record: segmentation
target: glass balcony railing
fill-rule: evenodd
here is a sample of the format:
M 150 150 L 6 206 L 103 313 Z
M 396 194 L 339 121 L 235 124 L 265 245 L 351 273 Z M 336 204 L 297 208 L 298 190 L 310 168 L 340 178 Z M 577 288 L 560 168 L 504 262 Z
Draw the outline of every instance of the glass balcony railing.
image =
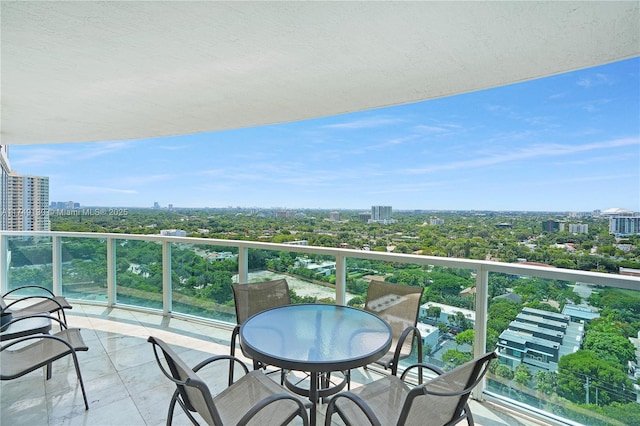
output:
M 484 350 L 496 350 L 500 357 L 475 395 L 544 420 L 567 424 L 616 425 L 633 424 L 640 416 L 637 361 L 640 325 L 640 279 L 636 277 L 496 262 L 282 244 L 150 235 L 50 232 L 0 232 L 0 288 L 2 292 L 24 285 L 36 283 L 74 300 L 113 306 L 158 310 L 167 315 L 182 315 L 236 324 L 230 284 L 288 278 L 294 303 L 312 302 L 362 305 L 369 280 L 376 279 L 426 287 L 427 301 L 421 308 L 419 324 L 426 361 L 450 369 Z

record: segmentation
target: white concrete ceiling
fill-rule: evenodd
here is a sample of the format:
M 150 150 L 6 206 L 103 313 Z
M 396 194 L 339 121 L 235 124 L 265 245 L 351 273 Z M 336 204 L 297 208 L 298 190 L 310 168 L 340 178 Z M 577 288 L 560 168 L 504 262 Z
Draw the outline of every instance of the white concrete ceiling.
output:
M 223 2 L 203 1 L 43 2 L 1 1 L 1 144 L 25 144 L 114 140 L 195 133 L 291 121 L 419 101 L 503 85 L 611 62 L 640 55 L 640 14 L 638 1 L 518 2 Z

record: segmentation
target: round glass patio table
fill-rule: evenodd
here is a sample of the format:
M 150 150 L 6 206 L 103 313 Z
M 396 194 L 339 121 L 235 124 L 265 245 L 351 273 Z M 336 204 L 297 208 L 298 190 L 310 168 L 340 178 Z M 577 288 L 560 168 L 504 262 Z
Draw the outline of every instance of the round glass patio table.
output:
M 392 332 L 388 323 L 374 314 L 362 310 L 344 306 L 317 304 L 300 304 L 284 306 L 267 310 L 254 315 L 242 324 L 240 330 L 240 346 L 245 355 L 260 362 L 288 370 L 296 370 L 310 373 L 309 399 L 312 403 L 310 421 L 315 424 L 315 409 L 318 398 L 318 384 L 320 374 L 335 371 L 344 371 L 366 365 L 380 358 L 387 353 L 391 345 Z

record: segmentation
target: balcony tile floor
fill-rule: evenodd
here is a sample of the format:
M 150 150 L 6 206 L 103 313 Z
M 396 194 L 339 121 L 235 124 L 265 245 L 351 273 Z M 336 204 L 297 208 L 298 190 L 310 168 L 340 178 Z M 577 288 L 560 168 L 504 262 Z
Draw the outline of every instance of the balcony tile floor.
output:
M 159 337 L 171 345 L 190 366 L 214 354 L 228 354 L 231 328 L 217 326 L 123 309 L 111 309 L 99 306 L 76 304 L 67 315 L 69 326 L 80 328 L 90 351 L 77 353 L 85 385 L 90 409 L 85 411 L 81 391 L 70 356 L 54 362 L 52 379 L 45 381 L 43 368 L 17 379 L 0 383 L 0 424 L 17 426 L 21 425 L 38 426 L 77 425 L 160 426 L 166 423 L 167 408 L 175 387 L 161 373 L 156 363 L 151 346 L 145 339 L 150 335 Z M 495 411 L 473 400 L 470 407 L 479 426 L 536 425 L 533 421 Z M 217 392 L 226 386 L 226 371 L 211 369 L 203 379 L 210 383 L 213 391 Z M 376 373 L 359 369 L 353 373 L 354 386 L 378 378 Z M 191 424 L 182 412 L 173 418 L 176 425 Z M 324 406 L 318 408 L 318 425 L 324 424 Z

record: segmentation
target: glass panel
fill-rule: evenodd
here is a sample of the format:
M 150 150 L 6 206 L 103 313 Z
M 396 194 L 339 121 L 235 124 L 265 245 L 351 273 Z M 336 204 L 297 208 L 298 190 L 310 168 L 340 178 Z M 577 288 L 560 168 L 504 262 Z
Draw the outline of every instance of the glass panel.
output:
M 27 285 L 38 285 L 52 290 L 53 284 L 52 255 L 52 239 L 49 237 L 12 237 L 8 237 L 9 260 L 8 281 L 7 290 Z
M 635 369 L 640 328 L 640 292 L 578 283 L 521 276 L 492 273 L 489 278 L 490 292 L 488 319 L 488 349 L 497 348 L 499 356 L 487 376 L 487 390 L 538 409 L 585 424 L 596 425 L 631 424 L 640 417 L 640 406 L 636 401 L 634 386 L 640 376 L 640 370 Z
M 163 304 L 162 289 L 162 243 L 148 241 L 134 240 L 117 240 L 116 245 L 116 295 L 118 304 L 127 304 L 141 307 L 161 309 Z
M 248 253 L 249 275 L 248 281 L 252 283 L 286 278 L 289 287 L 292 303 L 322 303 L 335 304 L 335 270 L 336 264 L 335 257 L 331 256 L 300 253 L 296 252 L 251 249 Z M 354 295 L 347 290 L 346 298 L 348 302 Z M 234 282 L 239 281 L 235 275 Z
M 177 243 L 172 245 L 172 287 L 173 311 L 186 314 L 235 323 L 235 312 L 233 304 L 233 296 L 231 288 L 232 277 L 237 274 L 237 248 Z
M 421 333 L 422 340 L 423 362 L 437 366 L 446 371 L 464 363 L 473 357 L 473 350 L 475 319 L 475 275 L 472 270 L 432 266 L 405 265 L 404 270 L 397 270 L 387 281 L 396 280 L 426 287 L 419 312 L 418 327 Z M 406 365 L 417 362 L 417 354 L 415 348 L 412 356 L 400 363 Z
M 84 238 L 62 238 L 62 285 L 63 295 L 72 299 L 76 299 L 107 302 L 107 288 L 106 239 Z

